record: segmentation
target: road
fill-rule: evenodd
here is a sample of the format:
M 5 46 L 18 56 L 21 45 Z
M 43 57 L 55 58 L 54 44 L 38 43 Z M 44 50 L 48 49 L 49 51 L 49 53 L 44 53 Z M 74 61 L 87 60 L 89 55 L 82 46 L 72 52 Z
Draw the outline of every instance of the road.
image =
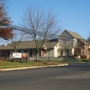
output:
M 32 69 L 22 70 L 12 71 L 0 72 L 0 90 L 90 90 L 90 66 L 74 66 L 70 65 L 72 66 L 55 67 L 43 68 Z

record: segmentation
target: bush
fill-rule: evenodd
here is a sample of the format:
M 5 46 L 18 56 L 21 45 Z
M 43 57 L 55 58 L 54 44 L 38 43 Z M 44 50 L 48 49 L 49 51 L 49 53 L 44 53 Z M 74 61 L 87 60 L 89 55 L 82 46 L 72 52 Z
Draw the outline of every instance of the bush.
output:
M 83 59 L 86 59 L 88 57 L 85 55 L 81 55 L 82 60 Z
M 87 59 L 81 61 L 85 62 L 90 62 L 90 60 L 85 60 Z
M 74 56 L 80 56 L 80 54 L 76 53 L 75 52 Z
M 71 56 L 66 56 L 69 58 L 77 58 L 73 55 Z

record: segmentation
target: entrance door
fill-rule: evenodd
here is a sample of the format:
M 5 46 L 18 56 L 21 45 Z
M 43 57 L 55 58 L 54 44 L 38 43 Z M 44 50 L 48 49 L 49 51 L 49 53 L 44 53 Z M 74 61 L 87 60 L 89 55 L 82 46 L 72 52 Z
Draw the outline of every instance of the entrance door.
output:
M 61 50 L 61 56 L 63 56 L 63 50 Z
M 45 51 L 42 51 L 42 57 L 44 57 Z

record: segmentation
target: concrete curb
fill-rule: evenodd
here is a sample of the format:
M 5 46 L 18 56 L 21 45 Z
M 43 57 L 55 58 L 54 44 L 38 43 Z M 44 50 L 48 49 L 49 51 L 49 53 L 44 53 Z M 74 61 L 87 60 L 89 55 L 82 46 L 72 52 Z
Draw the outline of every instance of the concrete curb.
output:
M 63 66 L 67 66 L 69 64 L 67 63 L 65 64 L 53 65 L 42 66 L 38 66 L 26 67 L 14 68 L 1 69 L 0 70 L 1 71 L 8 71 L 19 70 L 30 69 L 39 68 L 50 67 Z

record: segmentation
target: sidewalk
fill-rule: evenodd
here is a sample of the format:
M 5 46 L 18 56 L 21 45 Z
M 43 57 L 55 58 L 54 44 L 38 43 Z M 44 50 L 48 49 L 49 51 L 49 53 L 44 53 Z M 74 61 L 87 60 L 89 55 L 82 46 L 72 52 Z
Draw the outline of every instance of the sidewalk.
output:
M 38 66 L 26 67 L 14 68 L 1 69 L 0 70 L 1 71 L 7 71 L 18 70 L 31 69 L 35 68 L 39 68 L 50 67 L 63 66 L 67 66 L 69 64 L 67 63 L 65 64 L 53 65 L 42 66 Z

